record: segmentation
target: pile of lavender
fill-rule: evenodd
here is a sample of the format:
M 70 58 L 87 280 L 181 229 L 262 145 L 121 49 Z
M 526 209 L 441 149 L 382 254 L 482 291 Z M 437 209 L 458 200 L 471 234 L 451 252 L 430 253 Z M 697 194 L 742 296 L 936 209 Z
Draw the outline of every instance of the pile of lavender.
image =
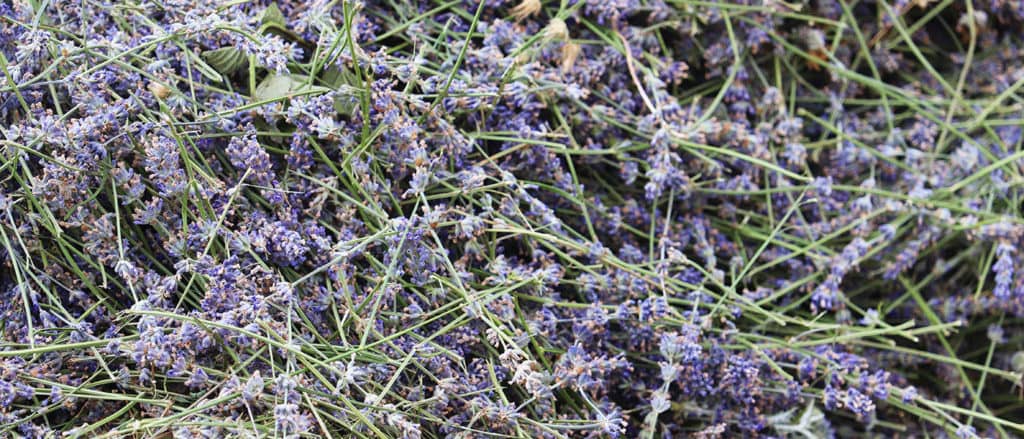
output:
M 66 1 L 12 0 L 0 6 L 0 437 L 716 438 L 741 437 L 1017 437 L 1024 434 L 1024 144 L 1024 3 L 1014 0 L 196 0 Z

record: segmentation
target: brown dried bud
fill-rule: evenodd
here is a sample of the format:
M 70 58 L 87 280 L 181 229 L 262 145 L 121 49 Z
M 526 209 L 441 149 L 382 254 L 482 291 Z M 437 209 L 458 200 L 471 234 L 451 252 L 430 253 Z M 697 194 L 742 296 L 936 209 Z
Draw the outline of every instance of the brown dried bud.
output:
M 564 41 L 569 39 L 569 32 L 566 24 L 564 20 L 557 18 L 552 18 L 543 31 L 543 38 L 548 41 Z
M 571 71 L 581 51 L 581 47 L 577 44 L 573 42 L 568 42 L 563 45 L 561 52 L 561 69 L 563 73 L 567 73 Z
M 520 4 L 512 8 L 510 12 L 512 17 L 517 21 L 520 21 L 539 12 L 542 6 L 540 0 L 523 0 Z
M 167 87 L 159 83 L 155 82 L 150 82 L 148 86 L 149 91 L 157 98 L 161 100 L 167 98 L 171 94 L 171 90 Z

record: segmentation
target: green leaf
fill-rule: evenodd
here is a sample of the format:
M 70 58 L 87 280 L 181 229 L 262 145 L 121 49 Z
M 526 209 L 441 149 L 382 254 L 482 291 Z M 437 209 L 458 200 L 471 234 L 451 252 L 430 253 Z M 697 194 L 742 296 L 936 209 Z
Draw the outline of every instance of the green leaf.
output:
M 262 12 L 260 20 L 260 32 L 265 34 L 269 32 L 280 33 L 287 37 L 294 39 L 299 39 L 299 36 L 287 28 L 287 20 L 281 12 L 276 3 L 272 3 Z
M 261 13 L 260 22 L 261 24 L 259 30 L 260 34 L 275 34 L 294 41 L 302 41 L 301 36 L 288 28 L 286 19 L 276 4 L 273 3 Z
M 184 51 L 190 59 L 192 63 L 201 74 L 211 80 L 218 83 L 223 81 L 223 77 L 212 67 L 208 64 L 197 54 L 190 50 L 184 50 Z
M 288 95 L 293 88 L 301 86 L 301 84 L 290 75 L 285 75 L 271 74 L 264 79 L 256 88 L 254 94 L 254 98 L 258 101 L 264 101 L 275 100 Z
M 333 108 L 341 114 L 348 116 L 352 116 L 358 111 L 360 102 L 358 91 L 356 88 L 343 84 L 336 88 L 336 93 L 334 96 Z
M 331 67 L 322 71 L 320 77 L 321 81 L 336 91 L 334 99 L 334 109 L 342 114 L 350 116 L 356 113 L 359 103 L 359 91 L 361 83 L 357 75 L 349 69 L 342 69 L 335 67 Z
M 329 86 L 335 88 L 345 85 L 356 87 L 362 85 L 359 80 L 358 76 L 349 69 L 341 69 L 334 67 L 324 69 L 320 77 L 323 82 Z
M 286 18 L 275 3 L 271 3 L 262 13 L 260 19 L 260 23 L 265 26 L 273 26 L 285 29 L 287 25 Z
M 218 49 L 205 51 L 202 55 L 203 59 L 213 68 L 222 74 L 227 75 L 231 75 L 246 65 L 248 61 L 246 55 L 240 50 L 234 47 L 224 47 Z
M 254 92 L 254 99 L 259 102 L 278 100 L 285 97 L 301 94 L 315 94 L 330 91 L 327 87 L 307 85 L 308 76 L 293 74 L 273 74 L 266 77 L 256 88 Z

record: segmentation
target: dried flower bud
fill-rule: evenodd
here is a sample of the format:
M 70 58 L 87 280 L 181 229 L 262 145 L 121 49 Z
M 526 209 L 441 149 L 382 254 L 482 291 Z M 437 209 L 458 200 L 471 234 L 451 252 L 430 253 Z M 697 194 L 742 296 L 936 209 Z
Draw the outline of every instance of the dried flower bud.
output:
M 543 34 L 543 39 L 550 41 L 566 41 L 569 37 L 569 32 L 566 24 L 564 20 L 557 18 L 552 18 L 548 24 L 544 29 Z
M 149 91 L 157 98 L 162 100 L 166 98 L 170 95 L 171 91 L 168 87 L 156 82 L 150 82 L 148 86 Z
M 825 34 L 822 30 L 813 28 L 804 28 L 801 34 L 808 51 L 812 52 L 821 50 L 825 50 L 826 46 Z
M 540 0 L 523 0 L 520 4 L 512 8 L 510 12 L 512 17 L 517 21 L 520 21 L 539 12 L 542 6 Z
M 825 34 L 822 30 L 813 28 L 804 28 L 801 35 L 807 48 L 807 52 L 813 57 L 823 62 L 829 61 L 829 54 L 826 43 Z M 814 70 L 819 70 L 820 66 L 808 59 L 808 67 Z
M 572 42 L 568 42 L 562 47 L 561 54 L 561 69 L 563 73 L 567 73 L 571 71 L 581 51 L 581 47 L 577 44 Z
M 970 25 L 971 27 L 971 20 L 979 31 L 980 30 L 987 28 L 988 22 L 988 16 L 986 12 L 980 10 L 976 10 L 971 14 L 962 14 L 957 23 L 956 30 L 960 33 L 965 36 L 969 35 Z

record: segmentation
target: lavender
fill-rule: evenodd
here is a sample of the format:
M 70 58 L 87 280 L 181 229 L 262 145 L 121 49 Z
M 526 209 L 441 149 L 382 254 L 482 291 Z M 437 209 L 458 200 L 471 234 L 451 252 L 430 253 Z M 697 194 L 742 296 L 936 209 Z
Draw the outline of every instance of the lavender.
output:
M 1022 79 L 1024 9 L 1013 2 L 725 2 L 484 0 L 443 3 L 416 0 L 201 2 L 174 1 L 113 8 L 90 1 L 0 4 L 0 279 L 0 436 L 221 436 L 510 437 L 1013 437 L 1021 433 L 1012 387 L 1019 382 L 1024 279 L 1019 273 L 1021 112 L 1016 99 Z
M 998 245 L 995 251 L 996 255 L 996 261 L 992 268 L 995 278 L 995 285 L 993 289 L 993 293 L 997 300 L 1004 301 L 1009 301 L 1011 298 L 1011 284 L 1013 283 L 1015 262 L 1013 256 L 1015 252 L 1015 248 L 1007 243 L 1003 242 Z

